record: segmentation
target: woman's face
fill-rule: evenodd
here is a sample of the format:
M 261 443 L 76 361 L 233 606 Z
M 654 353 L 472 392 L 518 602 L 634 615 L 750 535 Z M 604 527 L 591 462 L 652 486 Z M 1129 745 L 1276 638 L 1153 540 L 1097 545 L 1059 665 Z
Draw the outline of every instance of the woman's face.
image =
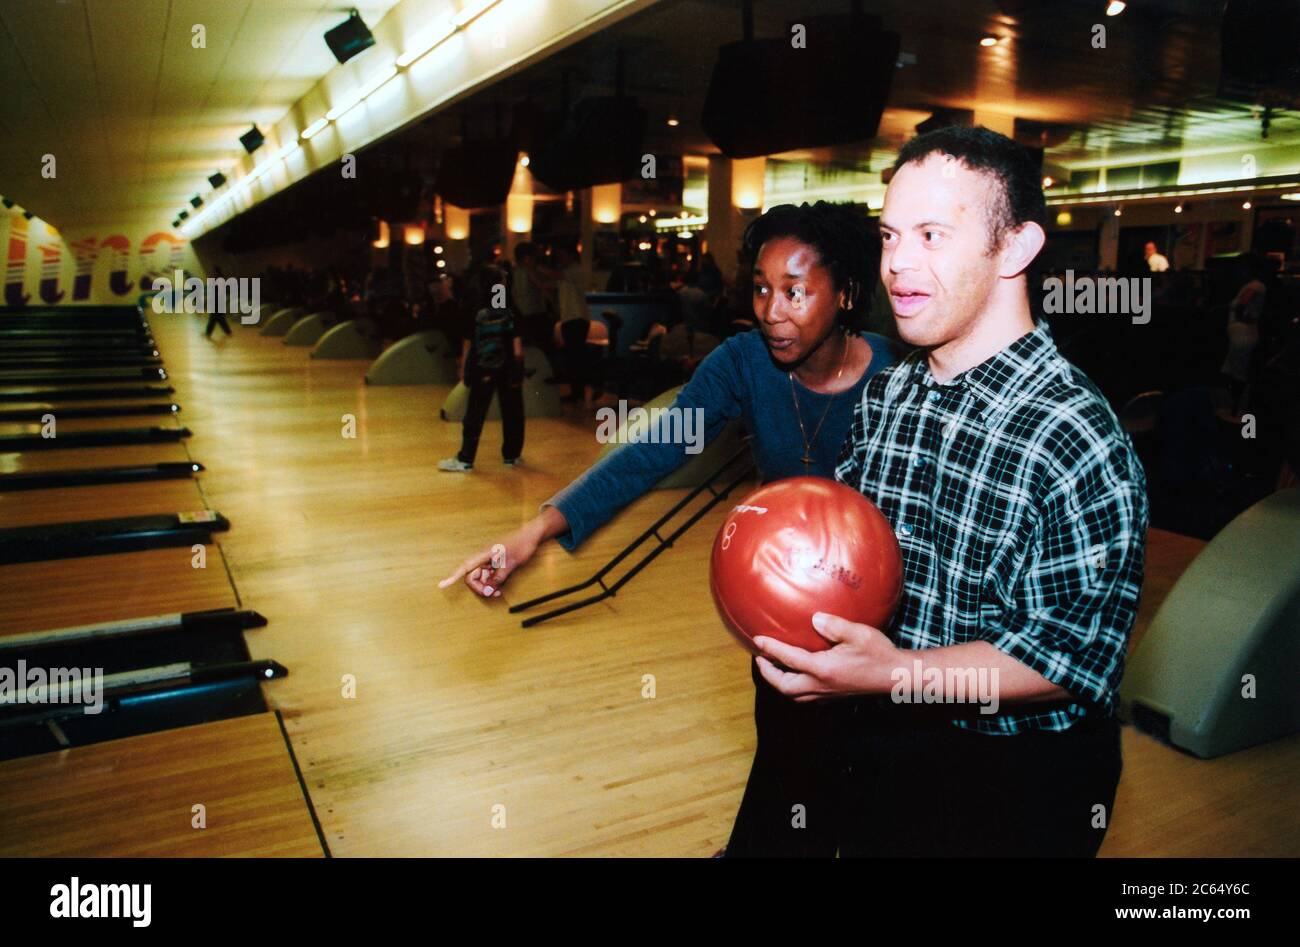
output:
M 784 236 L 770 239 L 761 246 L 753 271 L 753 303 L 755 315 L 771 356 L 782 365 L 796 365 L 814 350 L 832 328 L 837 314 L 844 302 L 844 293 L 835 291 L 830 270 L 821 263 L 816 249 L 792 237 Z

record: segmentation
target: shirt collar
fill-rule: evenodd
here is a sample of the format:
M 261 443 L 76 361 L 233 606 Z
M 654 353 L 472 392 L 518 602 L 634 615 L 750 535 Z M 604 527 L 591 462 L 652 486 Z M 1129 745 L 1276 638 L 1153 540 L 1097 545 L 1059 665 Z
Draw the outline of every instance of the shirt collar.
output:
M 1057 351 L 1049 329 L 1045 321 L 990 358 L 958 375 L 949 382 L 947 386 L 959 386 L 969 391 L 976 403 L 975 408 L 979 417 L 988 422 L 1015 402 L 1046 361 Z M 926 387 L 939 387 L 929 370 L 928 360 L 922 351 L 911 367 L 910 380 Z

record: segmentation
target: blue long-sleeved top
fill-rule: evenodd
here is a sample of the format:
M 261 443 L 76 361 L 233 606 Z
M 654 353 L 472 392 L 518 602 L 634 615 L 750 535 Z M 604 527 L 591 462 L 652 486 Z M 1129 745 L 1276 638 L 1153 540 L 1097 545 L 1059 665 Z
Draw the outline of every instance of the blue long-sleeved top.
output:
M 873 353 L 864 375 L 850 388 L 833 396 L 814 392 L 794 380 L 792 397 L 791 375 L 775 366 L 757 329 L 729 338 L 703 360 L 675 401 L 674 408 L 703 409 L 705 444 L 711 442 L 731 419 L 739 417 L 752 438 L 751 447 L 762 482 L 806 474 L 833 479 L 840 451 L 867 380 L 900 359 L 898 344 L 876 333 L 862 332 Z M 686 444 L 644 442 L 622 444 L 544 504 L 554 506 L 564 515 L 570 530 L 557 539 L 570 552 L 616 513 L 695 455 L 686 453 Z M 802 461 L 804 446 L 794 402 L 796 396 L 804 428 L 810 438 L 826 410 L 825 419 L 811 447 L 812 465 L 806 469 Z

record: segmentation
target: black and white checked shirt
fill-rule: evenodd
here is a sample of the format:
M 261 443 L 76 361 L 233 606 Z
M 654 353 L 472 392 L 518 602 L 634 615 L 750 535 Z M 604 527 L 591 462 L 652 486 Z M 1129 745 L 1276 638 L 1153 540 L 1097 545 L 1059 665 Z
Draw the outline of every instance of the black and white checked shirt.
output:
M 835 476 L 873 501 L 894 526 L 904 558 L 904 589 L 889 635 L 901 649 L 924 649 L 985 640 L 1070 692 L 1078 702 L 1002 705 L 996 715 L 963 714 L 954 725 L 994 734 L 1066 729 L 1083 717 L 1113 714 L 1141 586 L 1148 509 L 1143 469 L 1109 405 L 1088 379 L 1060 355 L 1044 323 L 994 356 L 941 386 L 930 373 L 924 350 L 871 378 L 858 404 Z

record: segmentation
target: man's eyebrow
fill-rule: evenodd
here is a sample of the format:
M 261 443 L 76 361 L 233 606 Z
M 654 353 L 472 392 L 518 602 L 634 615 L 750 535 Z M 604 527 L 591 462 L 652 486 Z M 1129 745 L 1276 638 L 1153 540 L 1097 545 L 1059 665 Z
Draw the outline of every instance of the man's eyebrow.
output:
M 948 229 L 954 229 L 954 225 L 946 221 L 932 220 L 928 220 L 914 224 L 912 230 L 916 230 L 933 227 L 940 227 Z M 879 223 L 880 228 L 893 231 L 897 231 L 899 228 L 893 224 L 882 219 Z

